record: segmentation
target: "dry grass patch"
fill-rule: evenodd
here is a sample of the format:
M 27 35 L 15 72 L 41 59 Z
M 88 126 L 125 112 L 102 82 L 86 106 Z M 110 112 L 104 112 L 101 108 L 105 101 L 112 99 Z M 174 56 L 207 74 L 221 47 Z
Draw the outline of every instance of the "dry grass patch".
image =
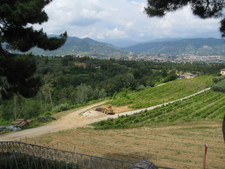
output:
M 137 161 L 143 159 L 154 162 L 156 165 L 182 169 L 193 168 L 202 168 L 203 154 L 203 148 L 205 143 L 209 144 L 207 159 L 207 168 L 212 169 L 222 169 L 225 165 L 225 146 L 222 135 L 221 127 L 222 121 L 218 121 L 216 122 L 199 122 L 185 123 L 165 126 L 165 125 L 118 130 L 96 130 L 83 128 L 72 130 L 62 131 L 45 135 L 36 139 L 40 144 L 52 146 L 53 144 L 57 148 L 73 151 L 75 145 L 75 150 L 80 153 L 83 153 L 117 159 L 133 161 Z

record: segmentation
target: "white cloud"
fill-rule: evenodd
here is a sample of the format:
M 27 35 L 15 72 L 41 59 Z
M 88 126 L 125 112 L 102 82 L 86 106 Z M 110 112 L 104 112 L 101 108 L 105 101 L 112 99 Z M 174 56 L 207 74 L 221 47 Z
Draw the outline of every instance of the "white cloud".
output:
M 68 31 L 69 36 L 88 37 L 98 40 L 117 39 L 123 39 L 135 41 L 146 41 L 159 38 L 167 38 L 202 37 L 212 37 L 216 36 L 219 37 L 219 19 L 211 19 L 203 20 L 193 15 L 190 8 L 186 7 L 173 13 L 170 13 L 163 18 L 149 18 L 144 12 L 144 7 L 147 3 L 146 0 L 87 0 L 83 1 L 79 0 L 55 0 L 45 8 L 50 20 L 48 22 L 36 27 L 39 28 L 43 27 L 48 34 L 59 34 L 65 31 Z

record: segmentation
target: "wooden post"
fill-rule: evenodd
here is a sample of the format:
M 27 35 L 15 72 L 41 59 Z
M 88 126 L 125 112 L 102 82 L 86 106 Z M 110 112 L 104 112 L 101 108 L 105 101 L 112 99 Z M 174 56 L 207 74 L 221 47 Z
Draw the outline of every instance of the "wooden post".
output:
M 225 144 L 225 115 L 224 115 L 222 127 L 222 130 L 224 141 Z
M 208 144 L 205 144 L 204 147 L 204 154 L 203 165 L 203 169 L 206 169 L 206 158 L 208 146 Z

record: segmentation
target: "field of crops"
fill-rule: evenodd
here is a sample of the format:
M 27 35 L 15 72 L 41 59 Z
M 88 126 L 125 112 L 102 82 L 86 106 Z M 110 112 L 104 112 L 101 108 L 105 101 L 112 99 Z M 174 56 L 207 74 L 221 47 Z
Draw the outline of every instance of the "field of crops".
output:
M 105 121 L 101 121 L 93 125 L 98 129 L 129 128 L 133 127 L 146 126 L 160 123 L 183 122 L 195 121 L 204 120 L 213 120 L 222 119 L 225 114 L 225 93 L 215 92 L 210 90 L 203 93 L 195 96 L 186 100 L 180 101 L 148 111 L 144 111 L 140 113 L 128 116 L 121 116 L 117 119 L 109 119 Z
M 212 76 L 200 76 L 192 79 L 180 79 L 166 83 L 156 87 L 148 87 L 145 89 L 139 92 L 135 92 L 131 93 L 127 92 L 128 93 L 124 92 L 119 93 L 113 97 L 113 100 L 109 103 L 115 106 L 120 106 L 128 104 L 132 104 L 128 107 L 136 109 L 140 108 L 144 108 L 171 101 L 187 96 L 204 89 L 211 86 L 212 84 Z

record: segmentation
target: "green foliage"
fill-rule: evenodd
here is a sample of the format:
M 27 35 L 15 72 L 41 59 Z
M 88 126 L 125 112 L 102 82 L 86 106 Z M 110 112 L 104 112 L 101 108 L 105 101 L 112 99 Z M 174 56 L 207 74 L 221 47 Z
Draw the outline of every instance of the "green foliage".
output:
M 1 66 L 0 73 L 0 97 L 7 99 L 13 96 L 14 93 L 18 93 L 25 97 L 29 98 L 34 96 L 37 92 L 40 86 L 40 78 L 36 76 L 32 75 L 35 73 L 36 69 L 34 57 L 33 59 L 31 55 L 6 55 L 8 54 L 2 55 L 0 52 L 0 68 Z
M 145 89 L 145 86 L 144 85 L 140 85 L 136 87 L 137 92 L 138 91 L 141 91 Z
M 3 117 L 8 120 L 12 120 L 16 117 L 21 118 L 29 118 L 36 117 L 46 112 L 51 112 L 56 105 L 67 104 L 73 108 L 80 105 L 84 105 L 93 100 L 98 100 L 107 97 L 115 96 L 112 101 L 114 105 L 122 105 L 133 104 L 134 108 L 147 107 L 153 105 L 185 96 L 209 86 L 210 77 L 208 76 L 199 77 L 188 82 L 184 80 L 171 82 L 155 88 L 149 86 L 162 83 L 164 79 L 167 79 L 175 70 L 179 72 L 192 72 L 198 74 L 209 74 L 216 73 L 225 66 L 223 64 L 185 63 L 159 63 L 147 61 L 138 61 L 116 60 L 91 59 L 87 57 L 79 58 L 72 56 L 67 56 L 63 57 L 34 57 L 37 67 L 37 71 L 36 75 L 41 78 L 42 85 L 37 95 L 31 99 L 26 99 L 18 95 L 17 103 L 15 105 L 13 99 L 6 101 L 0 100 L 0 117 Z M 156 88 L 159 92 L 155 92 Z M 137 90 L 141 90 L 138 92 L 134 92 Z
M 54 113 L 63 111 L 71 109 L 71 106 L 69 104 L 65 103 L 64 104 L 60 104 L 54 107 L 52 111 Z
M 40 101 L 32 99 L 27 99 L 20 97 L 19 96 L 16 102 L 14 101 L 16 100 L 9 100 L 3 101 L 3 104 L 1 109 L 0 110 L 1 113 L 3 118 L 6 120 L 14 120 L 17 118 L 26 118 L 28 119 L 33 117 L 37 117 L 38 115 L 42 113 L 43 109 L 42 109 Z
M 213 1 L 202 1 L 184 0 L 180 1 L 174 0 L 167 1 L 161 0 L 148 0 L 147 6 L 145 9 L 146 12 L 148 16 L 152 17 L 157 16 L 161 17 L 165 15 L 169 12 L 172 12 L 177 10 L 185 6 L 190 5 L 193 12 L 193 14 L 194 14 L 202 18 L 203 19 L 210 18 L 215 17 L 213 18 L 223 17 L 225 16 L 223 12 L 223 11 L 225 7 L 224 1 L 217 0 Z M 222 32 L 222 36 L 225 36 L 225 20 L 224 18 L 221 22 L 221 26 L 220 31 Z
M 75 102 L 78 104 L 83 104 L 91 100 L 95 100 L 100 98 L 104 98 L 106 95 L 105 91 L 103 90 L 105 89 L 97 90 L 99 89 L 94 89 L 90 86 L 85 84 L 82 84 L 78 86 L 76 90 L 77 90 L 76 95 Z
M 223 118 L 225 114 L 225 106 L 224 101 L 225 97 L 224 93 L 214 92 L 210 90 L 203 93 L 182 101 L 180 101 L 148 111 L 147 110 L 137 114 L 131 115 L 121 116 L 116 119 L 110 119 L 93 124 L 96 129 L 108 129 L 123 128 L 127 128 L 143 126 L 147 126 L 155 124 L 164 123 L 191 121 L 204 120 L 215 120 Z
M 126 89 L 123 89 L 121 92 L 117 93 L 116 92 L 113 96 L 113 100 L 108 103 L 111 104 L 115 106 L 120 106 L 130 104 L 134 102 L 130 99 L 129 95 L 131 92 Z
M 42 48 L 46 50 L 53 50 L 60 47 L 64 43 L 66 39 L 66 34 L 62 34 L 61 38 L 48 38 L 46 34 L 41 30 L 38 31 L 34 30 L 32 26 L 27 26 L 28 24 L 32 25 L 33 24 L 40 24 L 47 21 L 48 17 L 46 13 L 43 8 L 52 1 L 40 0 L 27 0 L 23 1 L 17 0 L 12 1 L 8 0 L 4 0 L 0 5 L 0 16 L 1 14 L 0 22 L 1 42 L 7 42 L 10 48 L 19 50 L 24 52 L 35 46 Z
M 11 124 L 11 122 L 6 120 L 1 116 L 0 117 L 0 126 L 6 126 Z
M 115 105 L 115 106 L 128 104 L 133 103 L 133 105 L 129 107 L 136 109 L 148 107 L 167 102 L 181 98 L 204 89 L 211 86 L 212 82 L 212 76 L 201 76 L 191 79 L 178 79 L 174 81 L 155 87 L 148 87 L 144 90 L 137 92 L 128 93 L 127 92 L 125 96 L 123 91 L 121 94 L 117 94 L 112 100 L 109 104 Z
M 66 40 L 67 36 L 66 32 L 58 38 L 52 37 L 50 38 L 41 30 L 38 31 L 33 29 L 32 24 L 40 24 L 47 21 L 48 17 L 43 8 L 52 1 L 48 0 L 23 0 L 25 1 L 17 0 L 12 1 L 10 0 L 3 0 L 0 4 L 0 68 L 0 96 L 4 99 L 8 99 L 14 95 L 12 94 L 19 94 L 25 97 L 30 98 L 35 96 L 40 86 L 40 79 L 34 76 L 36 69 L 35 63 L 30 55 L 24 55 L 12 54 L 16 52 L 10 50 L 15 50 L 25 52 L 35 46 L 41 48 L 45 50 L 53 50 L 58 48 L 63 45 Z
M 171 71 L 168 75 L 164 80 L 163 82 L 165 83 L 171 81 L 176 80 L 178 76 L 177 76 L 175 71 Z
M 225 93 L 225 79 L 223 80 L 222 80 L 218 82 L 212 86 L 212 90 Z
M 217 76 L 213 78 L 213 82 L 216 83 L 217 83 L 225 79 L 225 76 Z

